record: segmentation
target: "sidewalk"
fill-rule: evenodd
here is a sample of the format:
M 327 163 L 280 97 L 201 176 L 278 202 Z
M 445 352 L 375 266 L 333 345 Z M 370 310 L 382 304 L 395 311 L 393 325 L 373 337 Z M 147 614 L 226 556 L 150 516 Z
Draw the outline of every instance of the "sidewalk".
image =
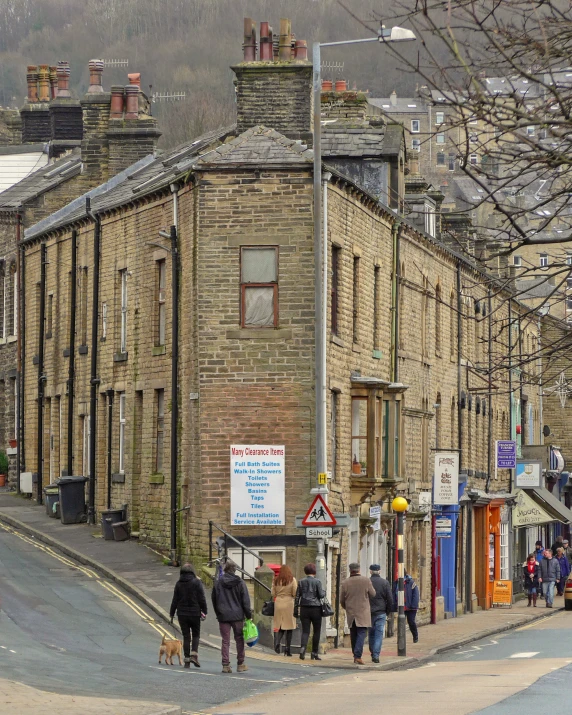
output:
M 101 538 L 99 526 L 77 525 L 63 525 L 59 520 L 48 518 L 45 509 L 28 500 L 0 490 L 0 520 L 55 548 L 75 560 L 96 570 L 142 602 L 159 618 L 167 621 L 174 585 L 178 577 L 178 569 L 166 566 L 160 554 L 132 540 L 123 542 L 106 541 Z M 434 655 L 510 629 L 556 613 L 564 602 L 558 597 L 553 610 L 546 609 L 542 600 L 537 608 L 528 608 L 522 600 L 511 609 L 494 609 L 443 621 L 434 626 L 420 627 L 419 643 L 414 645 L 407 630 L 407 657 L 398 657 L 396 636 L 385 639 L 379 665 L 368 663 L 367 645 L 364 657 L 365 666 L 354 666 L 350 649 L 342 648 L 331 650 L 318 662 L 305 658 L 303 665 L 332 668 L 385 670 L 418 663 Z M 205 644 L 217 648 L 221 647 L 217 621 L 211 612 L 204 624 L 201 639 Z M 284 662 L 284 658 L 256 645 L 248 651 L 249 658 L 260 659 L 270 662 Z M 295 656 L 288 660 L 289 664 L 301 664 L 300 660 Z

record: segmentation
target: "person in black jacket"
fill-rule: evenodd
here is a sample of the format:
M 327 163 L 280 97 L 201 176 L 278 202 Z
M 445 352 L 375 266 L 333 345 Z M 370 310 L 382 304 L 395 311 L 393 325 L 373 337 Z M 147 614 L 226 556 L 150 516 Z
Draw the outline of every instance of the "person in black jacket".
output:
M 201 613 L 206 617 L 207 611 L 207 606 L 204 589 L 202 583 L 195 573 L 194 567 L 190 563 L 186 563 L 181 567 L 179 580 L 175 586 L 170 612 L 171 625 L 176 612 L 183 637 L 184 667 L 190 668 L 191 661 L 195 667 L 201 667 L 198 658 L 198 650 L 200 639 Z M 192 653 L 191 650 L 191 630 L 192 632 Z
M 219 624 L 219 628 L 222 639 L 221 653 L 222 657 L 223 673 L 232 673 L 230 662 L 230 641 L 231 631 L 233 632 L 237 650 L 237 672 L 244 672 L 248 670 L 245 660 L 245 645 L 243 633 L 244 619 L 252 618 L 252 612 L 249 594 L 244 580 L 236 575 L 236 564 L 229 559 L 224 566 L 223 573 L 215 582 L 212 592 L 212 602 Z
M 393 610 L 393 598 L 391 588 L 388 581 L 380 576 L 381 566 L 373 563 L 370 567 L 370 579 L 377 595 L 369 597 L 370 603 L 372 625 L 369 629 L 369 649 L 373 663 L 379 663 L 379 658 L 382 647 L 384 632 L 387 619 Z
M 319 579 L 315 578 L 316 570 L 315 564 L 309 563 L 303 568 L 307 578 L 300 579 L 297 589 L 294 607 L 294 617 L 300 617 L 302 625 L 302 632 L 299 658 L 304 660 L 311 626 L 313 626 L 312 651 L 311 656 L 312 660 L 321 660 L 318 653 L 322 621 L 322 614 L 321 601 L 327 596 Z

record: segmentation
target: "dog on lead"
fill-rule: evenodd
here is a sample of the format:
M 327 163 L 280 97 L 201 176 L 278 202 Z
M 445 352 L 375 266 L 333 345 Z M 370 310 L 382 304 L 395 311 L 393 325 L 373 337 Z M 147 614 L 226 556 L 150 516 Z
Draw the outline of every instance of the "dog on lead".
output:
M 182 661 L 181 657 L 182 653 L 182 642 L 177 639 L 171 639 L 167 640 L 165 634 L 163 636 L 159 651 L 159 664 L 161 664 L 163 656 L 165 656 L 165 664 L 174 665 L 172 660 L 174 656 L 178 656 L 179 665 L 182 665 Z

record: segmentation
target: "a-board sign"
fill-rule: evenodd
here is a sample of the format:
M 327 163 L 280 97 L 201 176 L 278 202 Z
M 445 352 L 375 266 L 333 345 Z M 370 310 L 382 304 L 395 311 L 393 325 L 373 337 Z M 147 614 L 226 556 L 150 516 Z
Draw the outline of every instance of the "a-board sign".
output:
M 508 606 L 512 606 L 512 581 L 508 580 L 498 580 L 493 582 L 492 605 Z

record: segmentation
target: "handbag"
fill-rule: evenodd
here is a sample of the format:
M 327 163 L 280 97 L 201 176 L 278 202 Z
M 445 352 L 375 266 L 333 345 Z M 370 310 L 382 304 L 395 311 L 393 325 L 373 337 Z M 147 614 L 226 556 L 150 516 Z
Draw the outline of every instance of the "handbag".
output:
M 270 599 L 266 601 L 265 601 L 263 605 L 262 610 L 261 612 L 263 616 L 274 616 L 275 608 L 274 600 Z
M 321 605 L 322 617 L 329 617 L 334 615 L 334 611 L 328 600 L 326 598 L 322 598 L 324 599 L 321 599 Z

